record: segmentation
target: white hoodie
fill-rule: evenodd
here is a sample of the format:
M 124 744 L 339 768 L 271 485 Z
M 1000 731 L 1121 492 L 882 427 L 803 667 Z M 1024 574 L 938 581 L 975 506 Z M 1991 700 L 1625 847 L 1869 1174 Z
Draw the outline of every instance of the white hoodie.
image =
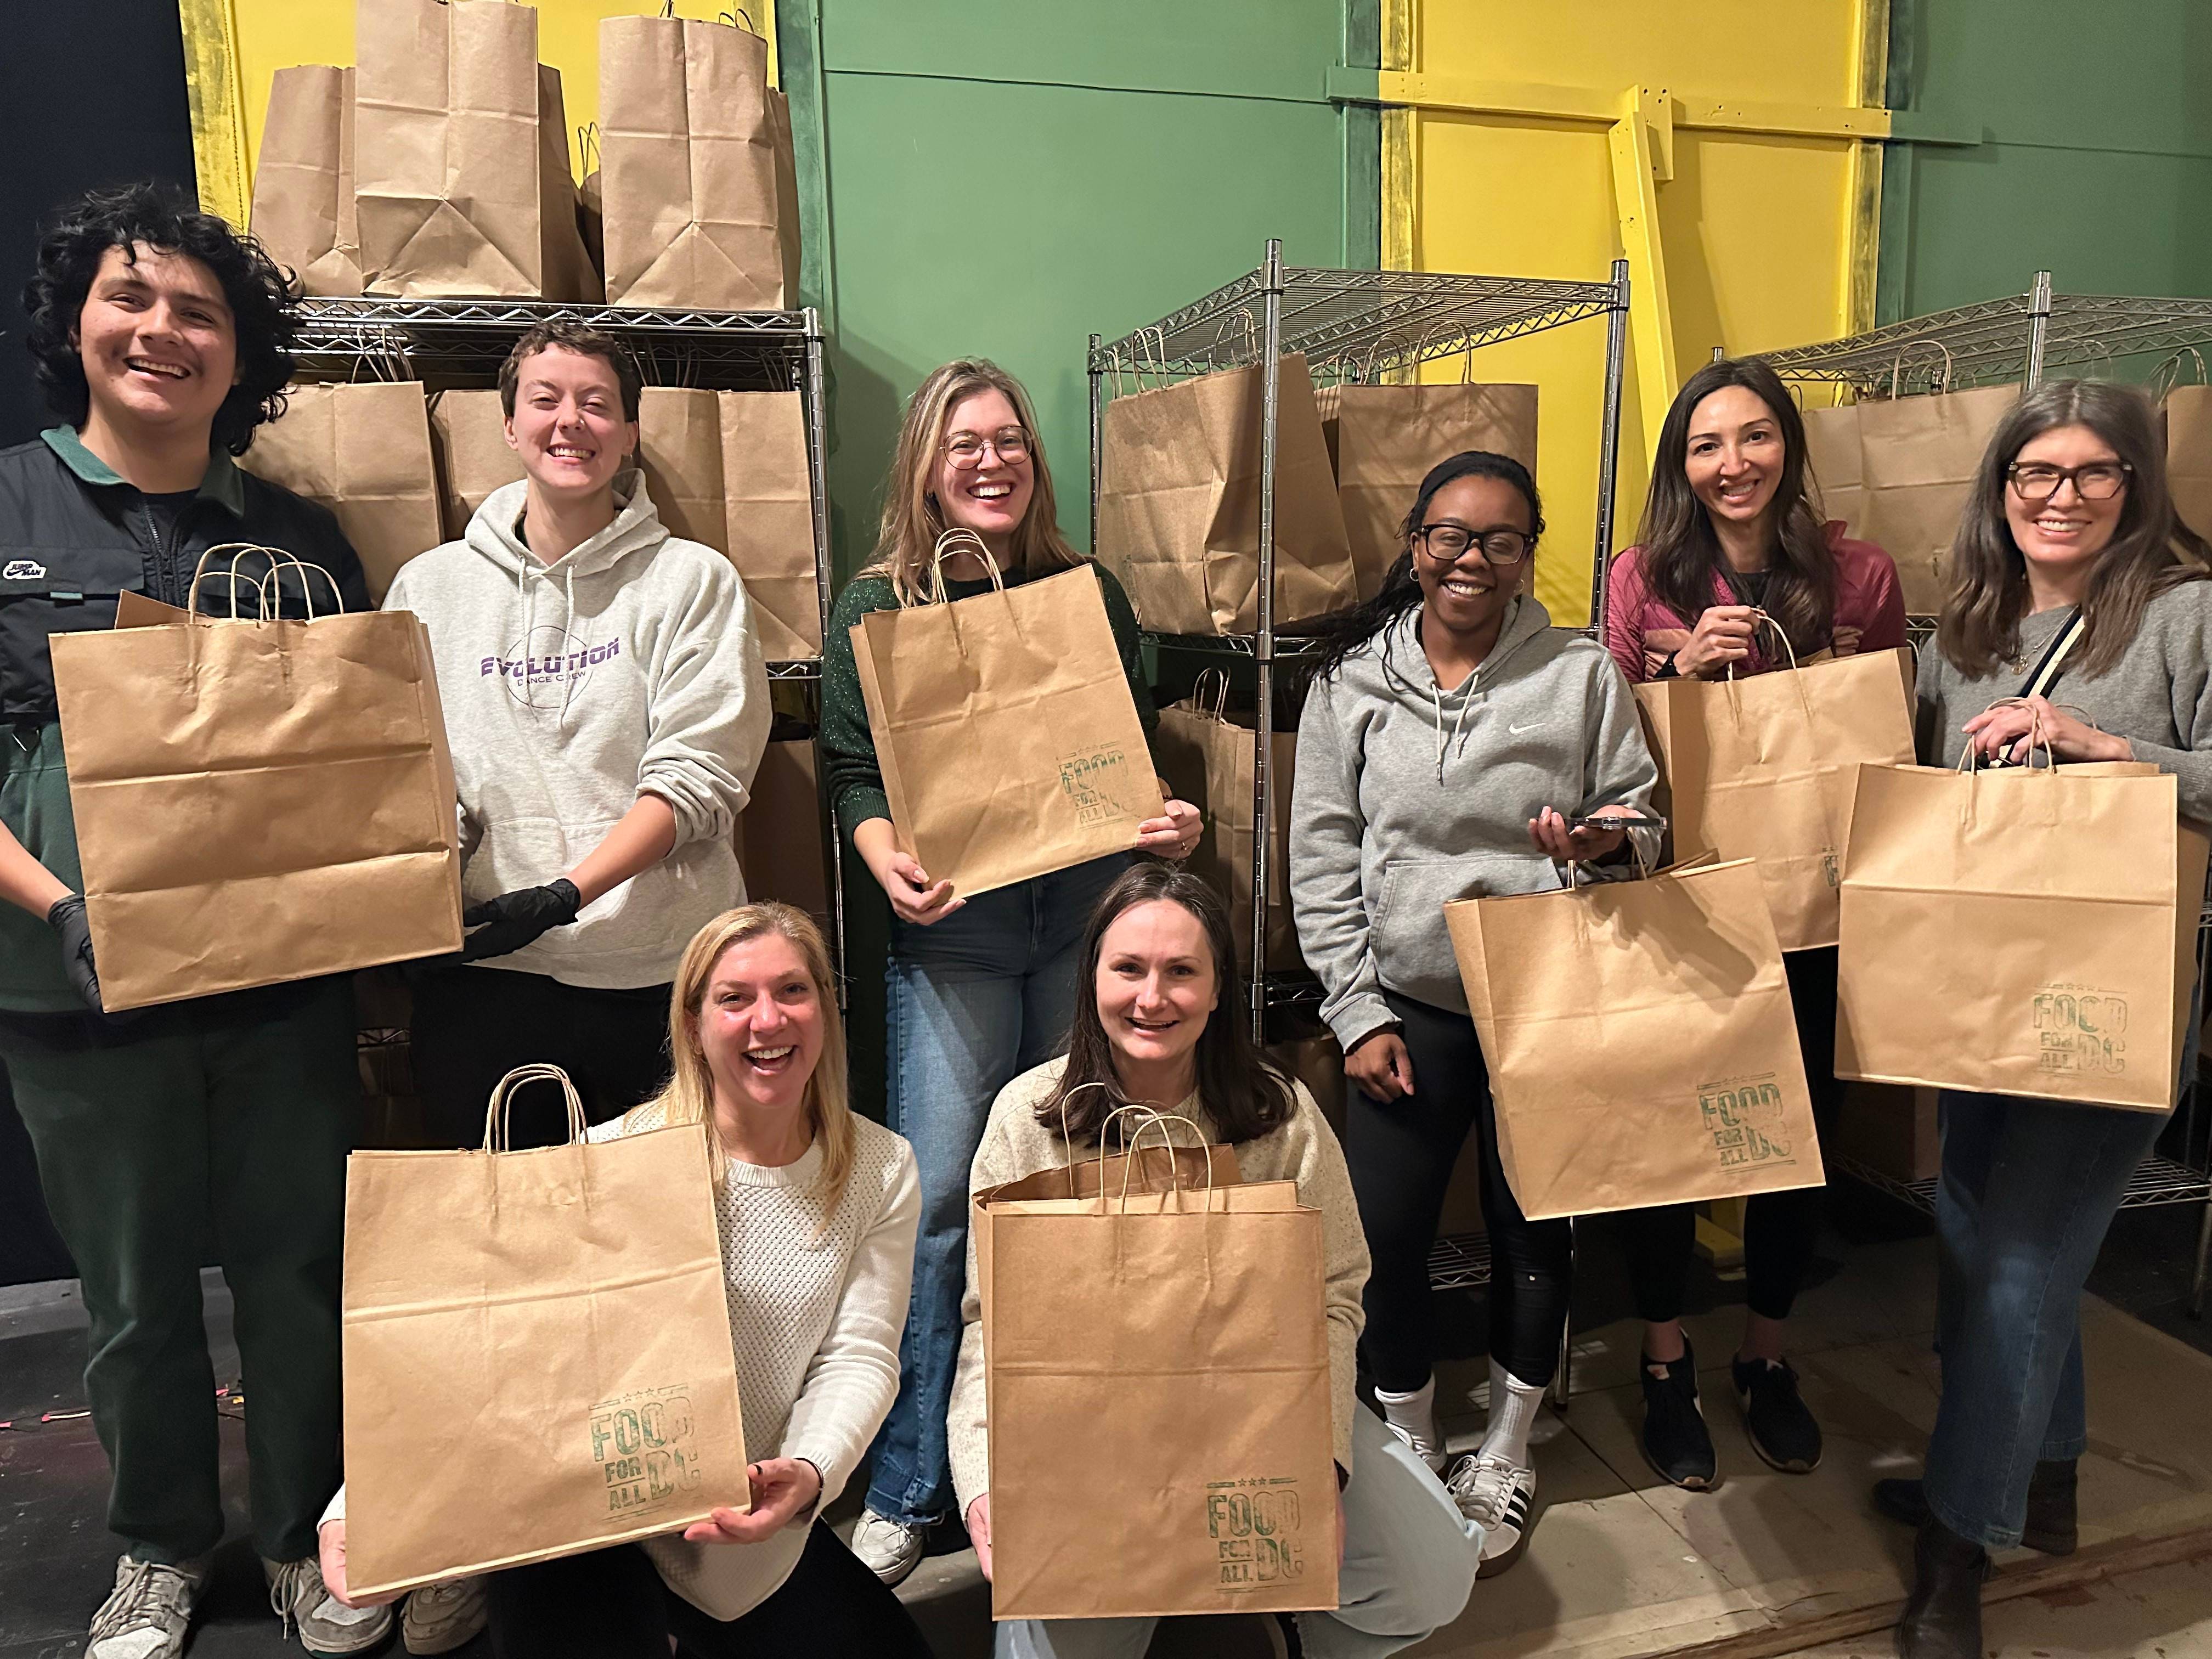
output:
M 444 544 L 407 562 L 392 582 L 384 608 L 414 611 L 428 625 L 458 781 L 466 902 L 552 881 L 574 867 L 647 792 L 665 799 L 677 819 L 672 854 L 523 949 L 478 965 L 541 974 L 580 988 L 635 988 L 667 982 L 696 928 L 745 897 L 732 839 L 766 742 L 771 717 L 765 666 L 743 586 L 729 561 L 710 548 L 670 536 L 634 470 L 617 479 L 617 518 L 608 528 L 550 565 L 535 558 L 517 534 L 527 486 L 520 481 L 498 489 L 475 514 L 464 540 Z

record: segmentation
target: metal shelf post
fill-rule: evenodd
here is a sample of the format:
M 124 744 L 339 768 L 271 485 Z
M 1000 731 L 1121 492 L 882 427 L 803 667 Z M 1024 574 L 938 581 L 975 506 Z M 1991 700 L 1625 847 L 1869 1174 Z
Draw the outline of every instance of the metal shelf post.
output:
M 2046 343 L 2049 333 L 2052 299 L 2051 272 L 2041 270 L 2035 273 L 2029 300 L 2029 333 L 2024 386 L 2032 390 L 2043 381 Z
M 1279 239 L 1267 240 L 1263 266 L 1261 367 L 1262 404 L 1258 538 L 1257 638 L 1255 653 L 1257 672 L 1253 862 L 1254 901 L 1249 1014 L 1255 1042 L 1264 1042 L 1266 1032 L 1265 979 L 1269 927 L 1273 708 L 1275 520 L 1283 289 Z
M 1589 617 L 1595 637 L 1602 644 L 1605 635 L 1607 581 L 1613 541 L 1618 461 L 1630 296 L 1629 261 L 1622 258 L 1613 261 L 1611 285 L 1614 294 L 1607 310 L 1607 337 Z

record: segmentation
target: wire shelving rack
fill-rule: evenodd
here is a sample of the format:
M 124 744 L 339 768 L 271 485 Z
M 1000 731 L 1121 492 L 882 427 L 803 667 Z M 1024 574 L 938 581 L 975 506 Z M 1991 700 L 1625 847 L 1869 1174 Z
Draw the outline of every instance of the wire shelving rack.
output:
M 1607 339 L 1591 617 L 1601 629 L 1605 568 L 1611 554 L 1629 289 L 1627 261 L 1614 260 L 1609 281 L 1578 282 L 1396 270 L 1351 270 L 1285 265 L 1279 238 L 1267 240 L 1261 265 L 1156 322 L 1108 342 L 1092 334 L 1088 354 L 1092 549 L 1099 553 L 1097 512 L 1103 465 L 1103 409 L 1112 395 L 1146 379 L 1158 385 L 1302 354 L 1317 380 L 1372 380 L 1415 369 L 1420 364 L 1583 320 L 1606 319 Z M 1275 377 L 1262 375 L 1256 632 L 1219 636 L 1147 634 L 1158 650 L 1251 659 L 1256 666 L 1253 931 L 1249 1006 L 1255 1038 L 1266 1039 L 1270 1012 L 1318 1006 L 1322 991 L 1311 975 L 1267 972 L 1276 665 L 1292 664 L 1310 648 L 1304 641 L 1277 632 L 1274 586 L 1275 473 L 1279 419 Z
M 429 390 L 492 385 L 514 340 L 529 327 L 545 322 L 569 322 L 613 334 L 629 347 L 647 384 L 716 389 L 796 392 L 801 396 L 809 463 L 817 618 L 826 638 L 831 605 L 824 337 L 816 310 L 738 312 L 625 307 L 511 299 L 439 299 L 366 296 L 304 300 L 293 352 L 301 380 L 326 382 L 402 377 L 422 380 Z M 823 803 L 819 817 L 828 879 L 831 946 L 839 969 L 842 1000 L 846 966 L 842 849 Z M 805 657 L 769 663 L 770 682 L 804 686 L 809 729 L 818 728 L 820 660 Z M 826 791 L 826 771 L 817 763 L 817 778 Z

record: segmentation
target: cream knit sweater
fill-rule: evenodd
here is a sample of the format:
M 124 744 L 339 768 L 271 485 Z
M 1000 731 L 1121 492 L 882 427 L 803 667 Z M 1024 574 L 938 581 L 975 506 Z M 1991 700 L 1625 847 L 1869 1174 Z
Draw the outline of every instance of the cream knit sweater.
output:
M 1294 1181 L 1302 1202 L 1322 1213 L 1326 1314 L 1331 1366 L 1334 1460 L 1348 1476 L 1352 1470 L 1351 1434 L 1355 1400 L 1355 1347 L 1364 1325 L 1363 1294 L 1370 1260 L 1340 1146 L 1304 1085 L 1297 1083 L 1296 1112 L 1285 1124 L 1266 1135 L 1233 1147 L 1244 1182 Z M 970 1194 L 1071 1163 L 1067 1143 L 1036 1121 L 1036 1108 L 1049 1096 L 1066 1063 L 1062 1057 L 1016 1078 L 998 1094 L 969 1174 Z M 972 1232 L 967 1248 L 967 1286 L 963 1303 L 963 1328 L 947 1421 L 950 1462 L 961 1514 L 990 1486 L 981 1303 Z M 1214 1127 L 1195 1095 L 1175 1109 L 1214 1138 Z

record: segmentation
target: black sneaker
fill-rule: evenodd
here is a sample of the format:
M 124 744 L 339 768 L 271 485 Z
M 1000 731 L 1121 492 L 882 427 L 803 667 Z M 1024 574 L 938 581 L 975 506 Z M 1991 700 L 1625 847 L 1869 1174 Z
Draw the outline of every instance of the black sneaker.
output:
M 1784 1361 L 1732 1361 L 1731 1372 L 1753 1449 L 1770 1466 L 1788 1473 L 1808 1473 L 1818 1467 L 1823 1453 L 1822 1431 L 1799 1395 L 1797 1373 Z
M 1672 1362 L 1659 1362 L 1643 1356 L 1639 1365 L 1645 1412 L 1640 1443 L 1644 1456 L 1655 1472 L 1672 1485 L 1692 1491 L 1710 1491 L 1716 1483 L 1717 1465 L 1714 1445 L 1699 1404 L 1693 1352 L 1686 1341 L 1684 1356 Z

